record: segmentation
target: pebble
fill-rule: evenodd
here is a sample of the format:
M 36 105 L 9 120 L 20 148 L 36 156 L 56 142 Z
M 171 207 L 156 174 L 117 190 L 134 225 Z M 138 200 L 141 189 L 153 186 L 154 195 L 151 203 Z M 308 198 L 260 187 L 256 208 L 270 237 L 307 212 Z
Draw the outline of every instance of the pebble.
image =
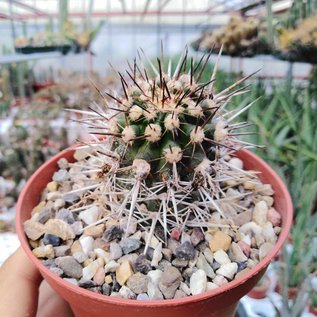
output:
M 97 256 L 103 258 L 103 259 L 106 265 L 110 260 L 110 256 L 109 252 L 107 252 L 104 250 L 100 248 L 95 248 L 94 251 Z
M 166 269 L 172 266 L 171 262 L 168 261 L 164 259 L 162 259 L 159 264 L 157 268 L 158 269 L 164 272 Z
M 54 247 L 55 257 L 58 257 L 70 255 L 71 251 L 70 246 L 68 245 L 60 245 L 62 246 L 58 246 Z
M 253 236 L 253 235 L 260 234 L 262 230 L 262 228 L 257 224 L 253 221 L 246 223 L 242 225 L 239 229 L 239 231 L 241 234 Z
M 77 252 L 83 252 L 83 250 L 81 244 L 79 240 L 75 240 L 71 246 L 71 249 L 70 250 L 72 255 Z
M 94 248 L 94 239 L 92 237 L 88 236 L 84 236 L 80 238 L 79 241 L 83 252 L 88 255 L 90 251 L 92 251 Z
M 260 226 L 263 226 L 267 221 L 268 207 L 265 201 L 260 201 L 255 204 L 255 205 L 253 213 L 252 218 L 253 221 Z
M 62 220 L 67 223 L 69 224 L 73 224 L 75 221 L 74 216 L 72 212 L 64 208 L 63 208 L 57 211 L 56 218 Z
M 63 278 L 63 280 L 73 285 L 78 286 L 79 284 L 76 278 Z
M 235 277 L 236 279 L 239 278 L 244 275 L 251 270 L 249 269 L 251 268 L 246 268 L 237 273 Z
M 82 233 L 83 229 L 83 223 L 80 221 L 76 221 L 70 225 L 75 235 L 80 235 Z
M 137 298 L 135 299 L 140 300 L 149 300 L 149 296 L 145 293 L 144 293 L 137 295 Z
M 181 236 L 182 232 L 179 228 L 173 228 L 171 232 L 171 238 L 176 240 L 179 241 Z
M 81 264 L 85 262 L 86 261 L 88 257 L 86 253 L 82 252 L 75 252 L 73 255 L 74 259 L 79 263 Z
M 203 253 L 206 259 L 209 264 L 212 264 L 214 259 L 212 251 L 208 248 L 204 248 L 206 249 L 203 252 Z
M 118 283 L 122 286 L 124 285 L 129 278 L 133 275 L 133 271 L 130 262 L 127 260 L 126 259 L 116 270 L 116 279 Z
M 104 267 L 99 267 L 96 272 L 93 278 L 94 283 L 97 285 L 102 285 L 104 283 L 105 277 L 105 271 Z
M 274 230 L 272 223 L 268 222 L 262 227 L 262 234 L 266 242 L 271 242 L 269 243 L 275 244 L 277 239 L 277 237 Z
M 92 151 L 91 152 L 90 148 L 83 148 L 85 149 L 81 148 L 83 149 L 76 149 L 76 151 L 75 151 L 73 156 L 75 160 L 79 161 L 84 159 L 87 158 Z
M 64 257 L 60 257 L 55 259 L 55 264 L 64 271 L 65 274 L 73 278 L 77 278 L 78 279 L 82 277 L 83 270 L 81 265 L 71 256 L 66 256 Z
M 180 243 L 174 239 L 170 239 L 172 238 L 168 239 L 167 247 L 172 253 L 173 254 L 175 255 L 176 251 L 176 250 L 180 245 Z
M 133 292 L 137 294 L 146 293 L 147 291 L 147 287 L 149 280 L 149 278 L 145 275 L 139 272 L 138 272 L 134 274 L 127 280 L 127 285 Z
M 82 220 L 88 225 L 90 225 L 94 223 L 98 220 L 100 213 L 99 207 L 97 206 L 93 206 L 89 208 L 80 212 L 78 216 L 78 218 Z
M 232 263 L 228 263 L 221 265 L 221 267 L 215 272 L 219 275 L 221 275 L 231 280 L 237 272 L 238 268 L 238 267 L 237 263 L 233 262 Z
M 172 251 L 170 249 L 166 248 L 162 248 L 162 252 L 163 258 L 167 260 L 167 261 L 171 261 L 172 259 Z
M 108 242 L 112 241 L 116 239 L 121 239 L 122 233 L 122 231 L 119 226 L 113 225 L 107 229 L 104 233 L 103 238 L 106 242 Z
M 197 261 L 196 266 L 197 268 L 202 270 L 206 273 L 207 277 L 212 278 L 216 277 L 215 276 L 215 274 L 212 268 L 208 262 L 203 254 L 200 254 Z
M 181 283 L 179 287 L 180 291 L 181 289 L 188 297 L 191 293 L 191 291 L 189 287 L 186 283 L 182 282 Z
M 44 208 L 41 211 L 35 215 L 37 215 L 37 221 L 42 224 L 45 224 L 48 220 L 49 219 L 53 217 L 53 212 L 51 208 L 46 208 L 48 207 Z
M 119 244 L 123 252 L 123 254 L 128 254 L 140 248 L 141 244 L 141 241 L 136 239 L 130 238 L 122 238 Z
M 68 193 L 64 195 L 63 198 L 66 203 L 70 203 L 70 204 L 74 203 L 80 199 L 80 196 L 78 194 L 74 193 Z
M 53 202 L 57 199 L 61 198 L 61 193 L 57 191 L 53 192 L 48 192 L 46 195 L 46 199 L 49 201 Z M 52 204 L 53 203 L 49 204 L 52 205 Z
M 247 261 L 248 258 L 246 256 L 243 251 L 240 247 L 236 242 L 232 242 L 231 246 L 229 250 L 229 259 L 230 257 L 231 261 L 238 262 L 242 262 Z
M 243 161 L 238 158 L 234 158 L 236 157 L 232 158 L 231 158 L 228 163 L 237 168 L 241 170 L 243 169 Z
M 153 284 L 157 286 L 159 285 L 159 282 L 162 276 L 163 272 L 160 270 L 152 270 L 147 273 L 147 275 Z
M 160 242 L 158 246 L 154 249 L 153 255 L 151 263 L 151 266 L 156 267 L 157 267 L 159 262 L 160 262 L 163 257 L 162 250 L 162 243 Z
M 85 289 L 91 288 L 96 286 L 97 285 L 93 282 L 95 281 L 93 281 L 89 279 L 89 280 L 83 278 L 78 281 L 80 287 L 87 288 Z
M 124 231 L 127 235 L 131 235 L 135 233 L 137 229 L 137 221 L 133 216 L 130 220 L 129 227 L 127 227 L 128 223 L 128 218 L 126 217 L 122 218 L 121 218 L 119 222 L 119 225 L 122 231 Z
M 271 243 L 267 242 L 263 244 L 262 244 L 259 249 L 259 257 L 260 261 L 266 257 L 270 252 L 272 249 L 273 251 L 274 245 Z
M 48 269 L 55 274 L 60 277 L 64 274 L 63 270 L 57 267 L 52 267 Z
M 108 284 L 112 284 L 113 283 L 113 279 L 111 275 L 106 275 L 105 278 L 105 283 Z
M 252 219 L 252 211 L 248 209 L 248 210 L 242 212 L 232 217 L 232 219 L 235 224 L 235 225 L 240 226 L 244 225 L 246 223 L 250 222 Z
M 247 267 L 247 261 L 243 262 L 239 262 L 237 263 L 238 267 L 237 272 L 239 272 L 243 270 Z
M 58 210 L 59 209 L 65 206 L 65 202 L 63 198 L 59 198 L 55 200 L 54 205 L 54 209 Z
M 205 240 L 205 237 L 203 231 L 199 228 L 194 228 L 192 233 L 190 237 L 191 241 L 194 246 L 196 246 L 201 242 Z
M 52 178 L 53 180 L 54 181 L 58 183 L 62 183 L 66 181 L 68 179 L 69 175 L 67 171 L 68 170 L 63 169 L 59 169 L 61 170 L 56 171 L 53 176 Z
M 184 260 L 176 258 L 176 260 L 175 258 L 172 262 L 172 265 L 178 268 L 184 268 L 188 266 L 188 261 L 186 260 Z
M 57 191 L 57 190 L 59 186 L 59 185 L 56 181 L 52 181 L 48 183 L 46 187 L 46 189 L 50 192 L 52 192 Z
M 121 297 L 127 299 L 136 299 L 136 294 L 129 288 L 123 285 L 120 289 L 119 292 L 118 292 Z
M 174 296 L 174 299 L 181 298 L 183 298 L 187 296 L 186 293 L 185 293 L 181 290 L 176 290 L 176 292 Z
M 206 291 L 210 291 L 215 289 L 219 287 L 218 285 L 212 282 L 207 282 L 206 289 Z
M 192 244 L 191 240 L 191 236 L 187 233 L 184 231 L 182 233 L 181 239 L 181 243 L 184 244 L 186 242 L 190 242 L 188 243 Z
M 238 243 L 239 246 L 247 258 L 248 256 L 249 258 L 250 252 L 250 244 L 248 244 L 244 241 L 240 240 Z
M 82 273 L 83 279 L 89 280 L 92 279 L 95 275 L 100 266 L 100 264 L 98 260 L 95 260 L 85 267 L 83 269 Z
M 111 288 L 110 285 L 109 285 L 105 283 L 105 284 L 102 285 L 102 294 L 107 295 L 105 296 L 109 296 L 111 292 Z
M 149 281 L 147 287 L 147 293 L 149 297 L 149 299 L 154 300 L 160 300 L 164 299 L 163 295 L 159 289 L 157 285 L 156 285 L 151 281 Z
M 104 270 L 105 268 L 105 273 L 114 272 L 116 272 L 117 268 L 121 265 L 120 264 L 113 260 L 111 260 L 105 265 Z
M 110 260 L 115 260 L 119 259 L 122 255 L 122 250 L 119 244 L 115 242 L 111 242 L 110 245 Z
M 46 205 L 46 202 L 45 201 L 41 201 L 40 203 L 33 208 L 31 214 L 33 215 L 40 212 Z
M 259 195 L 264 196 L 272 196 L 274 193 L 274 191 L 271 185 L 272 184 L 258 184 L 255 186 L 255 190 Z
M 190 288 L 192 295 L 195 295 L 200 294 L 206 291 L 207 282 L 207 278 L 206 274 L 204 270 L 199 269 L 191 275 L 190 282 Z
M 48 233 L 59 237 L 63 240 L 65 241 L 67 240 L 74 239 L 75 235 L 72 229 L 69 224 L 68 224 L 62 220 L 58 219 L 49 219 L 45 224 L 46 233 Z
M 273 226 L 280 226 L 281 222 L 281 215 L 277 212 L 275 208 L 270 208 L 268 211 L 267 216 L 267 220 L 271 222 Z
M 147 274 L 150 270 L 151 272 L 152 266 L 151 268 L 151 263 L 146 257 L 144 254 L 142 254 L 138 256 L 134 264 L 135 271 L 140 272 L 144 274 Z
M 33 254 L 38 258 L 46 258 L 51 259 L 55 257 L 55 255 L 54 250 L 52 245 L 46 245 L 44 246 L 40 246 L 32 250 Z
M 177 247 L 175 251 L 175 254 L 178 259 L 185 260 L 190 260 L 194 259 L 195 255 L 195 249 L 192 243 L 187 241 Z
M 175 293 L 179 286 L 181 282 L 182 277 L 180 272 L 176 268 L 171 266 L 171 267 L 166 268 L 166 269 L 163 273 L 159 282 L 159 288 L 163 294 L 166 299 L 170 299 L 174 297 Z
M 29 239 L 34 240 L 36 240 L 40 238 L 46 231 L 46 226 L 38 222 L 36 222 L 32 220 L 28 220 L 24 222 L 24 229 L 25 233 Z
M 43 238 L 42 241 L 45 245 L 49 245 L 49 244 L 56 247 L 57 246 L 59 246 L 61 242 L 61 238 L 57 236 L 50 234 L 46 233 Z
M 217 276 L 213 279 L 213 283 L 214 283 L 219 286 L 219 287 L 228 283 L 228 281 L 224 276 L 220 275 L 215 275 Z
M 212 239 L 209 243 L 209 246 L 212 252 L 217 252 L 215 251 L 222 250 L 227 251 L 229 248 L 231 244 L 231 237 L 223 232 L 221 231 L 217 231 L 212 235 Z
M 225 251 L 221 250 L 219 250 L 214 253 L 214 260 L 220 264 L 221 265 L 226 264 L 231 262 L 231 261 L 228 255 Z

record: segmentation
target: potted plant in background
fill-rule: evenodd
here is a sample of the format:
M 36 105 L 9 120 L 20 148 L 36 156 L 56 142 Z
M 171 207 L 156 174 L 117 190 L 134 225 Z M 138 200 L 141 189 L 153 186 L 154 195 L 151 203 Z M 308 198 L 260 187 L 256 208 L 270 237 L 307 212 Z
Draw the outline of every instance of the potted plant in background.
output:
M 262 299 L 266 297 L 271 285 L 271 281 L 270 277 L 266 274 L 265 274 L 256 285 L 247 295 L 252 298 L 257 299 Z
M 254 102 L 233 112 L 226 112 L 225 105 L 235 96 L 246 92 L 236 87 L 250 77 L 245 77 L 217 94 L 213 88 L 218 61 L 208 83 L 199 82 L 208 60 L 208 56 L 195 63 L 185 50 L 173 73 L 171 62 L 165 70 L 159 58 L 157 67 L 150 63 L 154 77 L 150 76 L 141 63 L 130 65 L 126 77 L 119 73 L 122 86 L 122 95 L 99 92 L 108 97 L 108 107 L 104 108 L 96 104 L 88 111 L 76 111 L 88 116 L 81 120 L 89 126 L 94 137 L 91 142 L 61 153 L 45 164 L 32 176 L 20 197 L 17 207 L 17 229 L 23 248 L 54 289 L 69 302 L 77 316 L 99 315 L 105 311 L 114 316 L 137 316 L 141 314 L 145 316 L 232 316 L 240 298 L 248 292 L 263 275 L 270 261 L 276 254 L 287 237 L 292 221 L 292 204 L 288 193 L 282 182 L 269 166 L 252 153 L 241 148 L 254 146 L 238 139 L 239 130 L 249 123 L 232 123 L 237 116 L 252 106 Z M 184 71 L 189 64 L 189 73 Z

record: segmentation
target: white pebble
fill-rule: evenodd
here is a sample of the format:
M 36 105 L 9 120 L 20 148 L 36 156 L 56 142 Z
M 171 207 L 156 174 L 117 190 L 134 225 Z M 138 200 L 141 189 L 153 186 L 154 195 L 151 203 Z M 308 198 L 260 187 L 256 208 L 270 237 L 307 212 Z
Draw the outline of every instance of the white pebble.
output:
M 251 235 L 261 234 L 262 230 L 262 228 L 257 224 L 253 221 L 246 223 L 239 228 L 239 232 L 242 234 L 249 235 L 253 236 Z
M 105 268 L 105 273 L 113 272 L 117 271 L 116 270 L 120 265 L 120 264 L 113 260 L 110 261 L 105 265 L 104 270 Z
M 216 261 L 217 262 L 221 265 L 226 264 L 231 262 L 229 257 L 227 253 L 226 252 L 222 250 L 219 250 L 214 253 L 214 258 Z
M 252 220 L 257 224 L 260 226 L 262 226 L 267 222 L 268 208 L 268 207 L 265 201 L 262 200 L 255 204 L 254 211 L 253 210 Z
M 95 223 L 98 220 L 100 212 L 98 206 L 93 206 L 79 213 L 78 217 L 82 220 L 88 225 Z
M 238 268 L 238 267 L 237 263 L 233 262 L 234 263 L 229 263 L 221 265 L 221 266 L 216 272 L 216 273 L 225 277 L 229 279 L 232 279 L 236 273 Z
M 228 163 L 239 169 L 243 169 L 243 161 L 238 158 L 231 158 Z
M 97 249 L 94 249 L 95 254 L 99 257 L 103 258 L 103 259 L 106 265 L 110 260 L 110 256 L 109 252 L 107 252 L 104 250 L 100 248 L 95 248 Z
M 193 273 L 190 279 L 190 288 L 192 295 L 196 295 L 205 292 L 207 284 L 207 278 L 206 274 L 203 270 L 199 269 L 197 271 Z
M 79 241 L 81 246 L 84 253 L 88 255 L 91 250 L 92 252 L 94 244 L 94 239 L 90 236 L 85 236 L 79 239 Z
M 97 260 L 92 262 L 89 265 L 83 268 L 83 279 L 90 280 L 93 278 L 97 271 L 100 266 L 99 260 L 98 262 Z
M 183 291 L 186 295 L 190 295 L 191 293 L 191 291 L 189 287 L 186 283 L 182 282 L 181 283 L 179 289 Z
M 163 272 L 160 270 L 152 270 L 147 273 L 147 275 L 150 279 L 154 285 L 158 285 L 162 276 Z
M 215 289 L 219 287 L 218 285 L 212 282 L 207 282 L 206 291 L 214 290 Z

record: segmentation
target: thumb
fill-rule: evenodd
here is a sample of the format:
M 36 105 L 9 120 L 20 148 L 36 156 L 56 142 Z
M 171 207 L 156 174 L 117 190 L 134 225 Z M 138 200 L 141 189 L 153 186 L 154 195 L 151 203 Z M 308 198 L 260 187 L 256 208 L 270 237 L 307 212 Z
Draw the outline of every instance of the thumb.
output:
M 32 317 L 36 316 L 38 300 L 38 292 L 39 286 L 42 280 L 42 276 L 25 254 L 21 247 L 11 256 L 10 256 L 0 269 L 0 299 L 1 297 L 0 306 L 0 316 L 13 317 Z

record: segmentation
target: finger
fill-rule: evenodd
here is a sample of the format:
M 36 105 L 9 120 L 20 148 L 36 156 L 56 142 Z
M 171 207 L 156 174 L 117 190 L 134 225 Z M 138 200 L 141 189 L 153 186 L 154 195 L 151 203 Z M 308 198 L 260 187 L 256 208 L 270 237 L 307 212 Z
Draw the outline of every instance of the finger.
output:
M 38 297 L 38 291 L 39 285 L 42 281 L 42 277 L 39 272 L 33 264 L 27 257 L 21 247 L 11 256 L 10 256 L 0 269 L 0 299 L 1 297 L 0 306 L 0 316 L 13 317 L 27 316 L 30 317 L 36 316 Z
M 74 316 L 70 307 L 68 303 L 61 298 L 49 285 L 46 281 L 43 281 L 40 286 L 38 310 L 37 317 L 72 317 Z

